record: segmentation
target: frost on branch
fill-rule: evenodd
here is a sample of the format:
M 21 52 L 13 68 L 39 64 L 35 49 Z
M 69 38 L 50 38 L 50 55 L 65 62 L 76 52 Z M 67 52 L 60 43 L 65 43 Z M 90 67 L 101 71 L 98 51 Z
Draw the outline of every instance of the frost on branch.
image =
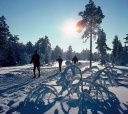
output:
M 113 86 L 118 86 L 122 85 L 119 82 L 118 78 L 120 78 L 117 71 L 113 68 L 109 66 L 106 67 L 102 69 L 99 69 L 96 65 L 91 68 L 87 68 L 82 71 L 81 70 L 77 65 L 67 64 L 66 62 L 67 66 L 61 73 L 58 72 L 53 75 L 47 77 L 48 83 L 46 84 L 42 83 L 29 93 L 24 102 L 24 106 L 22 110 L 22 111 L 27 112 L 29 112 L 29 109 L 32 109 L 32 114 L 40 112 L 42 113 L 46 112 L 56 105 L 56 103 L 60 103 L 61 109 L 64 113 L 69 113 L 72 108 L 77 108 L 79 114 L 87 113 L 90 109 L 92 113 L 96 113 L 99 111 L 103 113 L 110 113 L 110 111 L 115 111 L 112 113 L 118 112 L 123 109 L 120 107 L 120 103 L 115 94 L 109 91 L 108 87 Z M 56 85 L 51 85 L 49 78 L 50 80 L 50 78 L 55 81 Z M 56 110 L 54 111 L 58 113 L 58 109 L 54 109 Z

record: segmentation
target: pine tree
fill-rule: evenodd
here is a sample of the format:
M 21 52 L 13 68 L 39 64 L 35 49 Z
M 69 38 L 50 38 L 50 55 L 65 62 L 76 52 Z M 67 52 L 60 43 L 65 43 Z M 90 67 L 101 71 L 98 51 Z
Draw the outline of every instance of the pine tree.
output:
M 63 54 L 63 50 L 57 45 L 54 49 L 53 51 L 52 49 L 52 55 L 51 56 L 53 61 L 55 61 L 60 55 L 62 58 Z
M 99 27 L 100 23 L 101 25 L 102 20 L 104 17 L 104 16 L 100 7 L 98 5 L 98 8 L 92 0 L 89 0 L 89 3 L 85 5 L 85 10 L 79 13 L 79 14 L 82 18 L 82 20 L 80 20 L 77 24 L 78 32 L 80 32 L 85 28 L 84 34 L 82 36 L 83 39 L 88 40 L 86 39 L 90 38 L 90 68 L 92 65 L 92 37 L 96 35 L 96 31 Z
M 30 60 L 28 60 L 28 56 L 26 52 L 26 46 L 22 43 L 18 43 L 18 50 L 20 53 L 19 52 L 20 56 L 19 60 L 20 64 L 25 64 L 30 63 Z
M 6 23 L 6 18 L 3 16 L 1 16 L 0 19 L 0 50 L 2 47 L 3 49 L 5 45 L 9 36 L 10 36 L 9 27 Z
M 113 43 L 113 47 L 112 56 L 112 61 L 116 64 L 120 64 L 118 65 L 122 64 L 123 59 L 122 58 L 123 54 L 122 56 L 123 52 L 123 48 L 121 43 L 120 40 L 119 40 L 117 35 L 116 35 L 112 43 Z
M 126 34 L 127 36 L 123 39 L 125 39 L 125 43 L 124 41 L 125 44 L 125 47 L 128 48 L 128 38 L 128 34 Z
M 35 50 L 36 48 L 39 52 L 41 56 L 41 57 L 42 60 L 40 60 L 46 64 L 48 64 L 50 62 L 51 56 L 51 42 L 50 44 L 49 39 L 46 35 L 45 37 L 40 38 L 35 45 Z
M 96 48 L 100 54 L 101 64 L 105 64 L 107 61 L 107 50 L 109 50 L 111 49 L 107 46 L 106 41 L 106 35 L 104 31 L 103 32 L 103 28 L 102 30 L 100 29 L 98 30 L 98 34 L 97 43 L 96 41 L 97 47 Z
M 113 45 L 112 56 L 115 60 L 117 56 L 118 43 L 118 36 L 116 35 L 112 43 Z
M 27 63 L 30 63 L 31 58 L 34 51 L 34 47 L 32 43 L 31 42 L 30 40 L 29 42 L 27 42 L 25 46 L 26 58 Z
M 4 59 L 6 55 L 4 54 L 6 54 L 5 51 L 6 53 L 7 41 L 10 36 L 9 27 L 6 23 L 6 18 L 3 16 L 1 16 L 0 19 L 0 60 Z
M 28 55 L 31 55 L 32 54 L 34 50 L 33 49 L 33 43 L 32 45 L 31 41 L 30 41 L 26 43 L 26 51 Z
M 23 43 L 19 43 L 19 40 L 18 35 L 12 35 L 9 31 L 9 27 L 6 23 L 6 20 L 4 16 L 1 16 L 0 19 L 0 65 L 2 66 L 6 66 L 15 65 L 20 63 L 25 64 L 26 62 L 25 46 Z M 1 63 L 2 60 L 2 65 Z
M 95 61 L 99 61 L 100 55 L 99 53 L 95 52 L 94 51 L 92 60 Z
M 118 64 L 122 65 L 123 61 L 123 47 L 120 41 L 120 39 L 118 42 L 117 55 Z
M 125 43 L 124 41 L 125 45 L 123 49 L 123 63 L 124 65 L 128 64 L 128 38 L 128 34 L 126 34 L 127 36 L 123 39 L 125 39 Z
M 6 60 L 9 62 L 7 63 L 8 65 L 16 65 L 17 62 L 19 62 L 19 58 L 20 58 L 20 52 L 18 47 L 18 41 L 19 39 L 17 35 L 14 35 L 14 36 L 13 35 L 10 35 L 10 37 L 8 38 L 8 40 L 7 40 L 7 49 L 6 52 L 7 52 L 7 57 L 6 57 Z M 11 57 L 9 58 L 9 57 Z M 10 58 L 12 58 L 10 59 Z
M 67 52 L 66 53 L 66 59 L 68 60 L 72 60 L 72 54 L 73 52 L 71 44 L 68 48 Z
M 80 54 L 80 59 L 83 60 L 89 60 L 90 52 L 87 48 L 86 50 L 83 49 Z

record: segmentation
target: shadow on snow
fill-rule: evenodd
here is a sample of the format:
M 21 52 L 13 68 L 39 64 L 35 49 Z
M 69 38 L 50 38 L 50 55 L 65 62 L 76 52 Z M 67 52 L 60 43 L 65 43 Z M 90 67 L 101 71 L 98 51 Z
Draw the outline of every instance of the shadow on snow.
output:
M 109 91 L 108 87 L 113 86 L 122 86 L 127 87 L 127 84 L 123 84 L 120 80 L 122 81 L 124 77 L 122 77 L 128 74 L 128 72 L 123 73 L 122 69 L 118 69 L 121 73 L 120 74 L 114 69 L 118 68 L 113 68 L 109 66 L 105 67 L 105 68 L 100 70 L 98 67 L 94 66 L 91 68 L 86 68 L 85 70 L 81 71 L 79 67 L 76 65 L 70 65 L 65 68 L 63 72 L 59 73 L 58 72 L 53 75 L 48 77 L 47 80 L 48 84 L 44 84 L 44 83 L 38 85 L 34 90 L 30 91 L 30 92 L 24 101 L 19 104 L 19 106 L 11 108 L 12 109 L 8 110 L 7 114 L 9 114 L 15 111 L 19 112 L 22 114 L 29 114 L 27 113 L 36 114 L 40 114 L 47 113 L 51 109 L 54 114 L 58 114 L 60 110 L 65 114 L 69 114 L 72 108 L 77 110 L 77 114 L 87 114 L 88 112 L 92 112 L 92 114 L 97 114 L 100 112 L 104 114 L 127 114 L 128 112 L 128 104 L 122 104 L 120 102 L 116 96 L 115 94 L 110 91 Z M 50 82 L 52 81 L 56 81 L 56 85 L 52 85 Z M 56 106 L 56 104 L 59 104 L 59 110 Z

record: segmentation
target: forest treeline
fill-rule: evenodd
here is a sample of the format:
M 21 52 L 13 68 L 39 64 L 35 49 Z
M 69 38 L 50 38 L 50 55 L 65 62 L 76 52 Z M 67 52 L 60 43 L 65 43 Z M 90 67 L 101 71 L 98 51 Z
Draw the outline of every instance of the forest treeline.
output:
M 36 50 L 37 48 L 39 55 L 40 53 L 41 59 L 41 63 L 48 64 L 50 62 L 54 62 L 60 56 L 64 58 L 62 59 L 67 59 L 71 60 L 73 56 L 73 55 L 77 55 L 79 59 L 86 60 L 86 59 L 89 60 L 89 50 L 83 50 L 79 53 L 76 53 L 74 50 L 73 52 L 72 46 L 69 46 L 67 50 L 67 51 L 64 52 L 62 48 L 57 45 L 56 46 L 54 49 L 52 49 L 51 44 L 49 40 L 49 37 L 45 35 L 39 38 L 36 39 L 38 39 L 36 43 L 34 44 L 33 45 L 31 41 L 29 41 L 25 44 L 24 44 L 18 40 L 20 39 L 18 35 L 14 35 L 10 32 L 9 27 L 6 22 L 6 18 L 3 16 L 1 16 L 0 19 L 0 66 L 9 66 L 22 64 L 26 64 L 30 63 L 31 57 L 35 49 Z
M 89 60 L 90 56 L 90 51 L 87 49 L 83 49 L 80 53 L 76 52 L 73 50 L 71 45 L 69 46 L 68 47 L 66 51 L 62 51 L 64 50 L 58 45 L 54 48 L 51 47 L 51 44 L 48 36 L 45 35 L 39 38 L 37 38 L 37 42 L 34 44 L 33 45 L 31 41 L 29 41 L 25 44 L 24 44 L 18 40 L 21 38 L 17 35 L 14 35 L 10 32 L 9 27 L 6 22 L 6 18 L 3 16 L 1 16 L 0 19 L 0 66 L 10 66 L 17 65 L 26 64 L 30 63 L 31 57 L 35 49 L 36 50 L 37 49 L 41 57 L 41 63 L 44 64 L 48 64 L 51 62 L 55 62 L 59 55 L 60 56 L 64 58 L 62 59 L 68 60 L 72 60 L 72 58 L 75 54 L 77 56 L 79 60 Z M 106 41 L 106 35 L 104 31 L 100 29 L 99 30 L 97 40 L 96 44 L 97 44 L 96 50 L 97 49 L 98 51 L 94 53 L 93 54 L 93 61 L 101 61 L 101 63 L 113 61 L 116 64 L 120 64 L 124 65 L 124 64 L 128 63 L 127 56 L 128 56 L 127 47 L 128 46 L 123 47 L 117 35 L 115 37 L 112 43 L 113 43 L 113 49 L 111 49 L 107 46 Z M 107 50 L 111 50 L 112 53 L 107 54 Z

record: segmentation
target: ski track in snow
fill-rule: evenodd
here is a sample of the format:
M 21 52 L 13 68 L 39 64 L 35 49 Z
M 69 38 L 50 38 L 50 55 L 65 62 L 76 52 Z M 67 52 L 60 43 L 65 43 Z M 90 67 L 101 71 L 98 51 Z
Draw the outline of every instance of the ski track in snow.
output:
M 51 67 L 47 66 L 43 67 L 41 67 L 41 76 L 38 78 L 37 76 L 34 80 L 32 77 L 33 77 L 32 65 L 23 65 L 25 66 L 10 67 L 6 67 L 0 68 L 0 113 L 3 114 L 4 114 L 13 107 L 17 107 L 19 104 L 20 103 L 24 101 L 30 91 L 31 91 L 35 88 L 39 86 L 38 85 L 42 83 L 46 83 L 47 81 L 47 77 L 50 76 L 51 76 L 58 72 L 57 64 Z M 83 62 L 81 66 L 81 69 L 83 70 L 90 64 L 87 62 Z M 128 104 L 128 98 L 126 103 Z M 38 76 L 38 72 L 36 75 Z M 118 93 L 117 90 L 116 92 Z
M 24 101 L 25 98 L 30 91 L 35 88 L 41 83 L 45 82 L 45 78 L 46 79 L 48 75 L 50 75 L 54 74 L 57 69 L 56 67 L 49 68 L 45 67 L 41 67 L 41 75 L 38 79 L 38 73 L 37 75 L 36 73 L 37 77 L 33 79 L 33 75 L 32 66 L 24 66 L 22 67 L 18 67 L 0 68 L 0 113 L 1 113 L 5 114 L 8 109 L 12 106 L 17 105 L 21 102 Z

